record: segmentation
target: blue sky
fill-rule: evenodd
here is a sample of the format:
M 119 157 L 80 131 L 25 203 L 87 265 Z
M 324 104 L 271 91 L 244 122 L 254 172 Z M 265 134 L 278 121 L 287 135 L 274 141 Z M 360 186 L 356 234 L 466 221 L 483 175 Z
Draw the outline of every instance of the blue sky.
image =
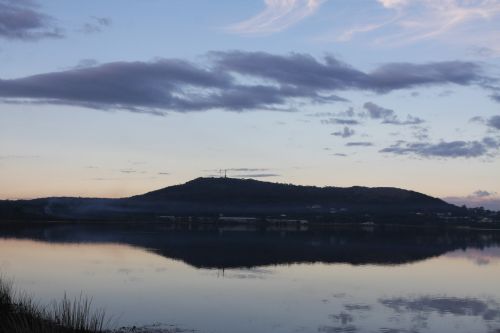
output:
M 462 203 L 500 208 L 500 81 L 500 0 L 359 0 L 263 0 L 241 1 L 172 0 L 126 1 L 0 0 L 0 198 L 25 198 L 66 195 L 118 197 L 144 192 L 201 176 L 215 175 L 218 169 L 228 169 L 229 176 L 324 186 L 394 186 L 416 190 Z

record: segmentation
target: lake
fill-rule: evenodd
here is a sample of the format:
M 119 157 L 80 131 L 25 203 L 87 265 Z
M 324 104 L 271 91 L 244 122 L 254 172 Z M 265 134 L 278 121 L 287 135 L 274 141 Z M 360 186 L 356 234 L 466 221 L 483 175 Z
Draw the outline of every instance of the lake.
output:
M 116 326 L 137 326 L 154 325 L 158 327 L 213 333 L 298 332 L 380 332 L 388 333 L 423 332 L 457 333 L 500 332 L 500 232 L 491 231 L 409 228 L 334 228 L 327 230 L 302 230 L 298 228 L 267 230 L 247 226 L 232 227 L 174 226 L 166 224 L 139 223 L 105 224 L 26 223 L 22 224 L 0 224 L 0 271 L 3 276 L 14 279 L 16 288 L 32 295 L 43 304 L 62 298 L 65 293 L 74 298 L 82 293 L 92 298 L 94 306 L 104 308 Z

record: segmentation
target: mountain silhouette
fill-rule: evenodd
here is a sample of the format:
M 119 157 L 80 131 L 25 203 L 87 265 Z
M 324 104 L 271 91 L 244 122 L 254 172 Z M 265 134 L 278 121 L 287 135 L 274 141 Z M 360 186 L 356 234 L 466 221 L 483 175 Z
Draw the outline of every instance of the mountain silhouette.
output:
M 198 178 L 182 184 L 167 187 L 140 195 L 118 199 L 80 198 L 66 197 L 11 201 L 0 201 L 0 218 L 9 219 L 29 218 L 92 219 L 119 219 L 158 218 L 162 216 L 199 216 L 217 218 L 222 215 L 255 217 L 260 218 L 272 216 L 302 218 L 318 218 L 327 219 L 332 217 L 345 220 L 351 218 L 355 222 L 367 219 L 367 213 L 372 217 L 386 218 L 414 217 L 418 214 L 458 211 L 460 208 L 433 197 L 413 191 L 388 187 L 326 187 L 304 186 L 259 181 L 251 179 L 219 178 Z
M 131 198 L 135 200 L 156 201 L 180 201 L 241 204 L 288 204 L 292 203 L 299 204 L 345 204 L 349 205 L 356 204 L 423 205 L 448 206 L 444 201 L 418 192 L 388 187 L 373 187 L 375 188 L 357 186 L 344 188 L 340 187 L 325 187 L 305 186 L 258 181 L 253 179 L 221 178 L 198 178 L 184 184 L 168 187 Z

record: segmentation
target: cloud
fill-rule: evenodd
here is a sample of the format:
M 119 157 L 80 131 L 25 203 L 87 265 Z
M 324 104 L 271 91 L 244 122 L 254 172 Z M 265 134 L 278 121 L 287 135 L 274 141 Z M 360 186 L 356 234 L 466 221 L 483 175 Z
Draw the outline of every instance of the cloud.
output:
M 251 171 L 249 172 L 254 171 L 266 171 L 270 169 L 264 168 L 232 168 L 230 169 L 226 169 L 229 171 Z
M 252 52 L 230 51 L 228 52 L 212 52 L 211 54 L 221 69 L 258 78 L 270 80 L 285 85 L 289 85 L 309 90 L 313 89 L 326 91 L 345 90 L 367 90 L 379 93 L 385 93 L 395 90 L 424 86 L 452 84 L 465 85 L 484 83 L 488 78 L 482 75 L 481 65 L 472 62 L 452 61 L 421 64 L 405 63 L 390 63 L 382 65 L 367 73 L 356 69 L 330 55 L 325 56 L 322 62 L 307 54 L 292 53 L 288 55 L 275 55 L 264 52 Z
M 250 95 L 260 89 L 255 86 L 243 92 L 236 91 L 231 82 L 232 78 L 222 73 L 217 75 L 213 72 L 183 61 L 174 59 L 151 62 L 116 62 L 85 68 L 74 69 L 31 76 L 24 78 L 12 80 L 0 80 L 0 96 L 5 97 L 26 99 L 42 103 L 77 105 L 100 109 L 124 109 L 132 111 L 153 111 L 157 109 L 169 109 L 179 111 L 204 109 L 232 105 L 236 108 L 241 108 L 248 103 L 257 106 L 249 100 Z M 218 94 L 214 93 L 208 95 L 180 90 L 184 88 L 213 89 L 232 91 Z M 262 99 L 268 98 L 265 89 L 261 89 Z M 237 92 L 241 98 L 234 98 Z
M 441 92 L 438 95 L 438 97 L 447 97 L 452 95 L 455 93 L 451 90 L 445 90 Z
M 496 192 L 491 192 L 483 190 L 478 190 L 474 192 L 468 197 L 477 198 L 481 198 L 488 197 L 492 196 L 496 194 Z
M 90 67 L 96 66 L 100 63 L 96 60 L 91 58 L 84 58 L 86 59 L 81 59 L 76 66 L 73 66 L 72 69 L 78 69 Z
M 137 170 L 129 169 L 124 169 L 120 170 L 120 173 L 129 174 L 133 174 L 138 172 Z
M 378 2 L 382 4 L 384 7 L 389 8 L 397 8 L 408 4 L 412 0 L 378 0 Z
M 346 126 L 347 127 L 344 127 L 342 131 L 339 131 L 331 133 L 331 135 L 336 136 L 342 137 L 343 138 L 347 138 L 353 136 L 355 133 L 355 131 Z
M 277 177 L 281 177 L 281 175 L 272 172 L 274 169 L 266 168 L 242 167 L 237 168 L 217 169 L 211 169 L 201 170 L 204 172 L 209 172 L 208 177 L 220 177 L 225 176 L 233 178 L 264 178 Z
M 379 151 L 383 153 L 390 153 L 398 155 L 415 155 L 428 158 L 432 157 L 453 158 L 469 158 L 485 156 L 500 148 L 500 143 L 494 139 L 487 137 L 480 141 L 452 141 L 448 142 L 444 141 L 437 143 L 412 142 L 400 141 Z
M 500 40 L 496 23 L 500 14 L 500 0 L 448 0 L 444 1 L 428 0 L 376 0 L 385 9 L 381 19 L 374 19 L 374 15 L 365 19 L 371 23 L 360 27 L 356 25 L 338 33 L 336 40 L 349 40 L 356 34 L 366 33 L 374 36 L 375 43 L 392 45 L 410 43 L 432 39 L 440 39 L 453 37 L 457 41 L 479 49 L 487 48 L 492 51 L 491 42 Z M 377 32 L 385 33 L 381 36 L 373 34 Z M 494 52 L 498 53 L 498 47 Z M 391 33 L 386 31 L 396 31 Z
M 406 119 L 405 120 L 401 120 L 396 117 L 395 117 L 391 119 L 386 119 L 382 122 L 385 124 L 402 125 L 416 125 L 421 124 L 425 122 L 424 120 L 418 117 L 407 115 Z
M 237 178 L 261 178 L 276 177 L 280 177 L 280 175 L 279 174 L 271 173 L 261 173 L 259 174 L 243 174 L 233 175 L 230 177 Z
M 74 68 L 56 72 L 51 72 L 14 79 L 0 80 L 0 100 L 5 103 L 30 104 L 72 105 L 103 110 L 124 110 L 162 115 L 167 111 L 183 112 L 219 109 L 231 111 L 260 110 L 293 111 L 297 102 L 304 102 L 325 104 L 347 100 L 335 95 L 337 91 L 352 90 L 370 91 L 378 93 L 387 93 L 394 90 L 436 85 L 456 84 L 461 85 L 481 85 L 487 78 L 482 75 L 481 67 L 476 63 L 455 61 L 422 64 L 396 63 L 385 64 L 368 73 L 356 69 L 330 56 L 326 56 L 322 62 L 307 54 L 275 55 L 263 52 L 232 51 L 228 52 L 210 52 L 207 57 L 208 63 L 195 63 L 177 59 L 161 59 L 149 62 L 116 62 L 100 64 L 84 68 Z M 401 123 L 418 123 L 413 118 Z
M 495 129 L 500 129 L 500 116 L 496 115 L 486 119 L 483 117 L 479 116 L 475 116 L 470 119 L 469 122 L 473 123 L 477 123 L 482 124 Z
M 61 29 L 54 25 L 54 19 L 47 15 L 39 11 L 37 7 L 29 0 L 0 0 L 0 38 L 12 40 L 32 41 L 44 38 L 59 38 L 63 37 Z
M 484 118 L 480 116 L 475 116 L 471 118 L 470 117 L 469 122 L 474 123 L 484 123 Z
M 374 103 L 370 102 L 366 102 L 363 107 L 368 111 L 368 114 L 370 118 L 375 119 L 385 119 L 395 117 L 394 112 L 393 110 L 387 109 L 380 106 Z
M 356 34 L 370 32 L 379 29 L 388 24 L 388 22 L 381 22 L 383 23 L 369 24 L 355 26 L 341 33 L 340 36 L 336 37 L 335 40 L 339 42 L 346 42 L 352 39 Z M 329 40 L 332 38 L 319 37 L 321 38 L 317 38 L 317 40 Z
M 264 11 L 249 19 L 232 25 L 226 29 L 230 32 L 242 34 L 268 34 L 282 31 L 297 23 L 315 13 L 316 11 L 326 0 L 265 0 L 265 7 Z
M 350 107 L 344 111 L 336 112 L 317 112 L 306 115 L 309 117 L 335 117 L 350 118 L 355 117 L 357 116 L 355 112 L 353 107 Z
M 352 146 L 350 147 L 355 146 L 366 147 L 373 146 L 374 144 L 370 142 L 350 142 L 346 143 L 346 146 Z
M 489 47 L 483 46 L 472 46 L 468 49 L 468 53 L 475 56 L 486 58 L 494 57 L 496 53 L 497 52 L 493 49 Z
M 482 190 L 478 190 L 467 196 L 449 196 L 442 199 L 448 202 L 459 206 L 464 205 L 468 207 L 483 207 L 487 209 L 492 210 L 500 211 L 500 198 L 496 192 L 486 191 Z
M 329 118 L 319 120 L 323 124 L 331 124 L 354 125 L 360 124 L 359 119 L 367 118 L 381 120 L 381 124 L 404 125 L 418 125 L 426 122 L 421 118 L 409 115 L 404 120 L 399 118 L 398 117 L 393 110 L 382 107 L 372 102 L 367 102 L 362 106 L 367 112 L 360 112 L 356 113 L 352 107 L 342 112 L 320 112 L 307 115 L 313 117 L 331 117 Z M 340 136 L 341 132 L 336 132 L 331 134 Z M 420 133 L 420 138 L 426 133 Z
M 326 119 L 322 119 L 321 122 L 323 124 L 332 124 L 351 125 L 358 125 L 360 122 L 358 120 L 350 119 L 330 118 Z
M 494 116 L 488 119 L 487 124 L 489 126 L 496 129 L 500 130 L 500 116 L 496 115 L 498 116 Z
M 204 170 L 202 171 L 209 172 L 221 172 L 226 171 L 245 172 L 251 172 L 268 171 L 272 169 L 266 168 L 253 168 L 243 167 L 241 168 L 236 168 L 218 169 L 210 169 Z
M 417 126 L 412 126 L 413 130 L 412 134 L 414 138 L 415 138 L 420 141 L 428 140 L 429 138 L 429 132 L 428 128 Z
M 384 108 L 372 102 L 366 102 L 363 107 L 367 110 L 369 117 L 373 119 L 381 119 L 383 124 L 404 125 L 417 125 L 423 123 L 424 121 L 423 119 L 409 115 L 408 114 L 406 120 L 400 120 L 397 116 L 393 110 Z
M 92 17 L 91 17 L 89 22 L 84 23 L 82 27 L 80 28 L 80 32 L 87 34 L 90 34 L 102 32 L 103 29 L 112 25 L 112 21 L 110 18 L 104 17 L 98 17 L 94 16 Z

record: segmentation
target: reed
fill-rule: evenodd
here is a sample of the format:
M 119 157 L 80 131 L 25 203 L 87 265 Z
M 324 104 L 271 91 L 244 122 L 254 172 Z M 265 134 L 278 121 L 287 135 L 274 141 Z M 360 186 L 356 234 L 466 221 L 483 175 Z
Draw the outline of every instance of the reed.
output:
M 104 329 L 106 320 L 104 310 L 92 310 L 92 300 L 82 295 L 74 299 L 70 299 L 65 294 L 61 301 L 54 302 L 48 306 L 41 306 L 26 294 L 14 292 L 13 283 L 0 277 L 0 332 L 17 333 L 100 333 L 105 332 Z

